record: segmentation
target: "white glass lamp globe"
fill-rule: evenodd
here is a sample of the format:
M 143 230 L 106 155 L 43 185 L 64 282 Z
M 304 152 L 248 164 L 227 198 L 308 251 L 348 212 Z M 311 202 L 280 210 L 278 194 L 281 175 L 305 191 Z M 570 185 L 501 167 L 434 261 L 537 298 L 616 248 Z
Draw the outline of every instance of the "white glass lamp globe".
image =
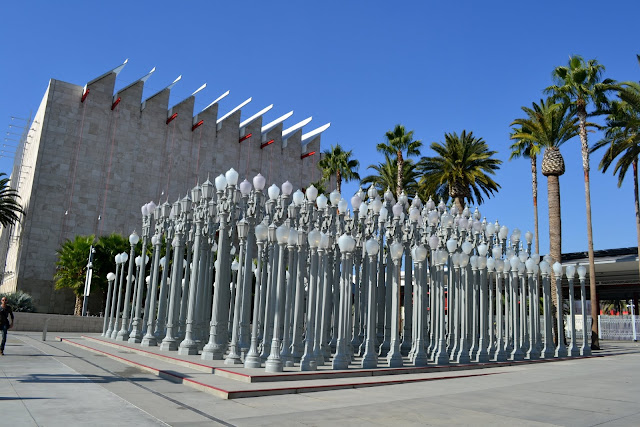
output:
M 279 244 L 286 244 L 288 241 L 290 228 L 285 224 L 283 224 L 276 229 L 276 237 Z
M 491 223 L 488 223 L 485 230 L 485 233 L 488 239 L 490 237 L 495 233 L 495 225 Z
M 293 202 L 296 206 L 300 206 L 304 200 L 304 195 L 301 190 L 298 189 L 297 191 L 293 193 Z
M 333 206 L 337 206 L 341 199 L 341 193 L 336 190 L 335 190 L 330 193 L 329 198 L 330 201 Z
M 233 263 L 232 261 L 231 269 L 234 271 L 238 271 L 239 269 L 239 263 L 238 261 L 234 259 Z
M 138 234 L 134 231 L 129 237 L 129 241 L 131 245 L 135 245 L 139 242 L 140 238 Z
M 371 185 L 368 190 L 367 193 L 370 199 L 374 199 L 378 196 L 378 192 L 376 188 L 372 185 Z
M 379 221 L 382 222 L 386 221 L 388 216 L 388 210 L 385 208 L 387 207 L 382 206 L 379 212 Z
M 403 208 L 401 204 L 399 203 L 397 203 L 393 205 L 392 210 L 394 217 L 399 217 L 402 212 L 403 214 Z
M 160 267 L 165 268 L 166 266 L 166 257 L 162 257 L 159 261 L 159 263 Z
M 309 246 L 312 248 L 317 248 L 320 244 L 321 238 L 321 234 L 317 229 L 313 229 L 313 230 L 309 232 L 307 239 L 308 239 Z
M 116 254 L 114 258 L 116 264 L 120 264 L 122 262 L 121 255 L 122 254 Z
M 328 248 L 330 243 L 329 236 L 328 234 L 322 233 L 321 234 L 320 246 L 322 249 L 326 249 Z
M 460 217 L 459 221 L 458 222 L 458 227 L 462 230 L 466 230 L 468 227 L 468 219 L 464 217 Z
M 490 272 L 494 270 L 495 268 L 496 262 L 494 258 L 493 257 L 489 257 L 487 260 L 487 267 Z
M 145 217 L 149 214 L 147 204 L 143 205 L 142 204 L 141 210 L 142 216 Z
M 585 266 L 583 265 L 579 265 L 581 266 L 578 266 L 577 270 L 580 280 L 584 280 L 586 277 L 587 270 Z
M 451 253 L 452 253 L 457 249 L 458 243 L 456 239 L 451 238 L 446 242 L 447 250 Z
M 281 186 L 283 195 L 288 196 L 290 195 L 293 189 L 293 185 L 288 181 L 286 181 Z
M 530 257 L 534 262 L 535 264 L 539 264 L 540 262 L 540 255 L 536 253 L 533 253 Z
M 508 227 L 504 226 L 501 226 L 498 234 L 500 239 L 503 240 L 504 240 L 507 238 L 509 230 Z
M 354 211 L 355 211 L 359 210 L 360 206 L 362 203 L 362 201 L 360 197 L 356 194 L 351 199 L 351 204 L 352 206 Z
M 390 245 L 390 250 L 391 258 L 395 261 L 399 260 L 402 256 L 404 248 L 402 244 L 398 242 L 394 242 L 394 243 Z
M 525 239 L 528 245 L 532 244 L 533 238 L 533 233 L 531 231 L 527 231 L 525 234 Z
M 478 257 L 478 268 L 480 269 L 484 269 L 487 265 L 487 259 L 485 256 L 482 256 Z
M 519 274 L 523 274 L 526 268 L 524 263 L 523 263 L 518 260 L 518 272 Z
M 431 197 L 430 197 L 426 204 L 426 206 L 427 210 L 431 211 L 431 210 L 435 209 L 436 206 L 434 201 L 433 201 Z
M 575 265 L 571 264 L 568 264 L 565 270 L 566 275 L 568 279 L 572 279 L 575 277 L 576 269 Z
M 295 245 L 297 243 L 298 237 L 298 232 L 294 227 L 290 227 L 289 235 L 288 240 L 288 244 L 291 246 Z
M 415 262 L 422 262 L 426 259 L 428 251 L 427 250 L 423 245 L 418 245 L 420 246 L 415 246 L 412 251 L 412 256 Z
M 270 199 L 275 201 L 278 197 L 280 194 L 280 189 L 277 185 L 273 184 L 268 188 L 268 195 Z
M 374 239 L 369 239 L 365 244 L 365 248 L 368 255 L 373 256 L 377 255 L 379 251 L 379 243 Z
M 528 257 L 526 252 L 521 250 L 518 256 L 521 262 L 525 263 Z
M 509 261 L 511 268 L 512 271 L 516 271 L 520 262 L 520 260 L 516 257 L 514 256 L 510 258 L 509 257 Z
M 462 251 L 468 255 L 469 254 L 470 254 L 473 248 L 473 246 L 470 242 L 466 241 L 462 243 L 461 247 Z
M 324 210 L 327 207 L 328 201 L 327 197 L 323 194 L 321 194 L 321 195 L 317 197 L 316 201 L 318 209 Z M 309 189 L 307 189 L 307 197 L 309 197 Z
M 484 257 L 486 256 L 488 251 L 488 247 L 485 243 L 478 245 L 477 249 L 478 251 L 479 256 Z
M 315 201 L 318 196 L 318 191 L 316 187 L 312 185 L 310 185 L 306 190 L 306 194 L 307 200 L 311 202 Z
M 540 270 L 543 275 L 545 275 L 549 274 L 549 265 L 547 261 L 541 261 L 539 265 Z
M 258 242 L 263 242 L 267 239 L 268 233 L 268 228 L 265 224 L 261 223 L 259 223 L 255 228 L 255 232 L 256 238 Z
M 438 248 L 440 241 L 438 236 L 434 234 L 435 235 L 430 236 L 428 240 L 429 247 L 431 250 L 435 250 Z
M 495 262 L 495 268 L 498 273 L 502 273 L 504 270 L 504 261 L 501 259 L 496 259 Z
M 470 263 L 472 268 L 475 269 L 478 267 L 478 257 L 477 255 L 474 255 L 470 256 Z
M 371 208 L 375 214 L 379 214 L 382 208 L 382 203 L 379 197 L 375 197 L 371 203 Z
M 492 248 L 492 252 L 493 258 L 497 260 L 497 259 L 501 258 L 502 254 L 502 248 L 498 245 L 497 245 Z
M 107 275 L 107 280 L 111 282 L 111 281 L 115 280 L 115 276 L 116 277 L 114 273 L 110 272 Z
M 558 262 L 555 262 L 552 267 L 555 275 L 561 277 L 562 273 L 562 264 Z
M 240 188 L 241 195 L 245 196 L 249 195 L 250 192 L 252 187 L 248 180 L 246 179 L 240 183 L 239 189 Z
M 344 214 L 347 212 L 348 204 L 346 200 L 345 199 L 341 199 L 338 203 L 338 211 L 340 214 Z
M 430 226 L 435 226 L 438 224 L 440 217 L 437 211 L 435 210 L 433 210 L 429 212 L 427 219 Z
M 461 253 L 460 254 L 460 267 L 463 268 L 467 267 L 467 266 L 469 263 L 470 259 L 469 255 L 463 252 Z
M 151 244 L 154 246 L 158 244 L 159 242 L 159 240 L 158 235 L 154 234 L 151 239 Z
M 214 181 L 217 191 L 221 192 L 222 190 L 223 192 L 226 187 L 227 183 L 227 181 L 224 175 L 221 174 L 217 177 L 216 177 Z
M 225 173 L 225 177 L 228 184 L 234 187 L 237 183 L 239 175 L 237 171 L 236 172 L 234 168 L 231 168 Z
M 138 267 L 140 267 L 141 263 L 141 256 L 136 256 L 134 260 L 135 265 Z
M 368 205 L 365 203 L 361 203 L 359 208 L 358 211 L 358 216 L 362 219 L 366 218 L 366 217 L 368 210 Z
M 121 260 L 122 263 L 128 262 L 127 261 L 129 257 L 129 255 L 125 252 L 124 252 L 120 254 Z
M 266 181 L 265 177 L 258 173 L 253 179 L 253 183 L 254 189 L 258 191 L 262 191 L 265 187 Z
M 528 273 L 533 273 L 534 266 L 536 265 L 534 261 L 530 258 L 525 261 L 525 266 L 527 270 Z

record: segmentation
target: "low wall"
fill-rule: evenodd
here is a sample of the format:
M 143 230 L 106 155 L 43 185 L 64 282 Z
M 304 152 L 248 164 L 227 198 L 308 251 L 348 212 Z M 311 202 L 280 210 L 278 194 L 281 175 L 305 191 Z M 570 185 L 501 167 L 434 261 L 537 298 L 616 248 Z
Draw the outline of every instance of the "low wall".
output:
M 47 329 L 50 332 L 83 332 L 87 333 L 94 332 L 102 332 L 104 317 L 86 317 L 67 315 L 50 314 L 15 312 L 13 331 L 43 331 L 45 322 L 49 318 Z

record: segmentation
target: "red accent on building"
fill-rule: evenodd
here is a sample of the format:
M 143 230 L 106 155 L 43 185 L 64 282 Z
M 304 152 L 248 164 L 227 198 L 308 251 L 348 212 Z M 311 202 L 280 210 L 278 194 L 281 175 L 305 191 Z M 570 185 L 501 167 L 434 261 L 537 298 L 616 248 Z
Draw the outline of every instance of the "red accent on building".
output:
M 112 103 L 111 110 L 115 110 L 113 109 L 120 103 L 121 99 L 121 97 L 118 97 L 116 101 Z
M 262 149 L 271 144 L 274 143 L 274 139 L 271 140 L 266 142 L 262 144 L 261 144 L 260 148 Z
M 301 155 L 300 158 L 303 159 L 305 158 L 313 155 L 316 154 L 316 151 L 311 151 L 311 152 Z
M 82 96 L 81 98 L 81 102 L 82 104 L 85 100 L 90 91 L 90 90 L 88 87 L 86 91 Z
M 203 124 L 203 122 L 205 121 L 201 120 L 200 121 L 193 125 L 192 128 L 192 132 L 196 129 Z
M 178 115 L 178 113 L 175 113 L 169 117 L 166 121 L 166 124 L 168 124 L 175 119 Z
M 240 143 L 248 139 L 252 136 L 252 133 L 250 133 L 240 138 L 238 142 Z

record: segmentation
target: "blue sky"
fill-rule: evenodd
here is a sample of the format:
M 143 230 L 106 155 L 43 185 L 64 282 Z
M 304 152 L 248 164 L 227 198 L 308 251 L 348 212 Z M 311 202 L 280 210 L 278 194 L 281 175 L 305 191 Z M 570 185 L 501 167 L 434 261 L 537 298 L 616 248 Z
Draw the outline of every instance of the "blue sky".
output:
M 540 99 L 555 66 L 566 64 L 570 53 L 596 59 L 606 66 L 606 76 L 619 80 L 640 80 L 640 70 L 635 55 L 640 53 L 640 38 L 630 18 L 640 13 L 640 4 L 634 1 L 438 2 L 367 2 L 363 1 L 283 2 L 136 2 L 26 1 L 4 3 L 0 50 L 0 128 L 12 132 L 10 116 L 26 117 L 37 109 L 50 77 L 81 85 L 130 58 L 118 79 L 116 89 L 126 86 L 156 66 L 158 71 L 146 82 L 145 98 L 183 74 L 183 79 L 172 90 L 170 105 L 177 103 L 206 82 L 209 86 L 196 97 L 196 109 L 201 109 L 228 89 L 232 92 L 220 105 L 220 113 L 225 113 L 251 96 L 254 101 L 242 110 L 244 119 L 273 102 L 274 108 L 264 116 L 265 123 L 293 109 L 295 115 L 284 124 L 291 125 L 307 117 L 314 116 L 306 131 L 332 122 L 322 138 L 323 150 L 336 142 L 351 150 L 361 164 L 360 175 L 370 174 L 366 167 L 383 160 L 374 147 L 396 123 L 402 123 L 424 142 L 423 155 L 431 155 L 430 142 L 443 140 L 445 132 L 471 131 L 483 138 L 505 163 L 495 178 L 502 190 L 479 207 L 483 216 L 508 226 L 533 231 L 530 166 L 527 160 L 509 161 L 509 123 L 522 114 L 520 107 Z M 637 245 L 631 176 L 619 190 L 614 177 L 596 170 L 601 154 L 594 153 L 591 163 L 594 241 L 596 250 Z M 562 146 L 567 172 L 560 178 L 563 227 L 563 253 L 587 249 L 584 187 L 578 138 Z M 541 253 L 548 252 L 546 179 L 539 173 L 539 205 Z M 0 171 L 10 173 L 12 159 L 0 158 Z M 344 185 L 347 200 L 358 188 L 355 184 Z M 590 144 L 602 137 L 597 133 L 591 133 Z

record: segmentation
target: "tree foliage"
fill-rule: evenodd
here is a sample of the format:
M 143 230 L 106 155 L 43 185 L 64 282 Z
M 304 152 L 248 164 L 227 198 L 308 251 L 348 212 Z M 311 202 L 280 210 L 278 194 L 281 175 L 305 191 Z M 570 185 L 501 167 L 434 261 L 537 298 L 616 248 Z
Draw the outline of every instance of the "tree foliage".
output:
M 5 173 L 0 173 L 0 223 L 4 228 L 20 220 L 20 214 L 24 214 L 23 208 L 18 202 L 19 196 L 17 191 L 10 187 L 10 178 L 7 177 Z

